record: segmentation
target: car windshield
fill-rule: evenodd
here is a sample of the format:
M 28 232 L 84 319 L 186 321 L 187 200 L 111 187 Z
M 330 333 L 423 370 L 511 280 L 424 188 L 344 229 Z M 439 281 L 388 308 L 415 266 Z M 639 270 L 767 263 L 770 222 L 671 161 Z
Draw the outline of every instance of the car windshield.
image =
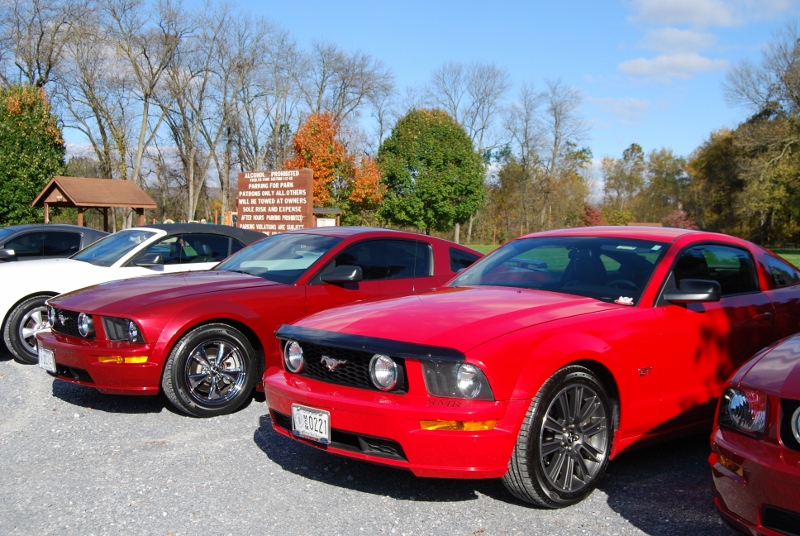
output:
M 500 248 L 465 271 L 451 282 L 449 286 L 498 286 L 539 289 L 594 298 L 600 300 L 634 306 L 638 301 L 657 264 L 669 246 L 665 243 L 646 240 L 612 237 L 543 237 L 516 240 Z
M 107 267 L 112 265 L 138 246 L 156 234 L 155 232 L 135 229 L 130 229 L 114 233 L 94 243 L 72 256 L 71 259 L 86 262 L 94 265 Z
M 321 257 L 342 240 L 339 238 L 321 235 L 297 233 L 274 235 L 265 239 L 261 240 L 233 255 L 218 265 L 214 270 L 234 271 L 249 274 L 280 283 L 292 284 L 310 267 Z

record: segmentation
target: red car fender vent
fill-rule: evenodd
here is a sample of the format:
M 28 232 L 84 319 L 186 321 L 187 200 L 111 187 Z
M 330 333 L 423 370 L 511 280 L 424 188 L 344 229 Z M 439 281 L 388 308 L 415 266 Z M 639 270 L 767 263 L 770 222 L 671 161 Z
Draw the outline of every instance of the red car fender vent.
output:
M 800 513 L 785 510 L 769 506 L 763 508 L 762 517 L 762 524 L 764 527 L 789 536 L 800 536 Z

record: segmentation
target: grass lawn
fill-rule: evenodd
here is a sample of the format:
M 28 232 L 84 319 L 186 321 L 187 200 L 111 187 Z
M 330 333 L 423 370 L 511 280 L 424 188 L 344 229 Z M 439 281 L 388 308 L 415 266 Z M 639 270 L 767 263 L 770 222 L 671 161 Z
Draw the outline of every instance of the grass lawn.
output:
M 800 268 L 800 249 L 780 248 L 772 249 L 773 252 L 779 255 L 795 266 Z M 470 247 L 485 254 L 491 252 L 499 246 L 494 245 L 478 245 L 472 244 L 467 247 Z

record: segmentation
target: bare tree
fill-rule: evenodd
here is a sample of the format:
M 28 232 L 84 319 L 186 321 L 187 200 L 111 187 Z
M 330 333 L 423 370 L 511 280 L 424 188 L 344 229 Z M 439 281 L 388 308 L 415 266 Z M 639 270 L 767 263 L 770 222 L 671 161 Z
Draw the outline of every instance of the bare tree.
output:
M 0 5 L 0 59 L 3 65 L 0 75 L 0 79 L 7 85 L 17 78 L 42 88 L 51 81 L 54 70 L 62 60 L 64 50 L 71 38 L 74 25 L 91 13 L 91 0 L 10 0 Z
M 382 101 L 385 96 L 391 94 L 394 89 L 393 74 L 384 67 L 382 62 L 362 52 L 346 53 L 333 44 L 315 43 L 302 72 L 297 73 L 299 82 L 309 113 L 316 114 L 327 112 L 332 113 L 336 123 L 340 124 L 350 115 L 358 115 L 365 105 Z

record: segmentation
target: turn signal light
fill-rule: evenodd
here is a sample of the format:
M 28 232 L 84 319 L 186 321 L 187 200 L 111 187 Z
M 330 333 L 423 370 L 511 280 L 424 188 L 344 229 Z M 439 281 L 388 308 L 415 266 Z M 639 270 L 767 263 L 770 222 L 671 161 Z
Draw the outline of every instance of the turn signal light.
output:
M 118 356 L 99 356 L 97 360 L 101 363 L 130 364 L 139 364 L 147 362 L 149 356 L 132 356 L 128 357 Z
M 744 468 L 732 460 L 726 457 L 719 453 L 718 458 L 718 462 L 724 467 L 738 476 L 744 478 Z
M 421 428 L 425 430 L 443 430 L 466 431 L 480 431 L 491 430 L 495 428 L 497 421 L 495 420 L 490 420 L 488 421 L 420 421 Z

